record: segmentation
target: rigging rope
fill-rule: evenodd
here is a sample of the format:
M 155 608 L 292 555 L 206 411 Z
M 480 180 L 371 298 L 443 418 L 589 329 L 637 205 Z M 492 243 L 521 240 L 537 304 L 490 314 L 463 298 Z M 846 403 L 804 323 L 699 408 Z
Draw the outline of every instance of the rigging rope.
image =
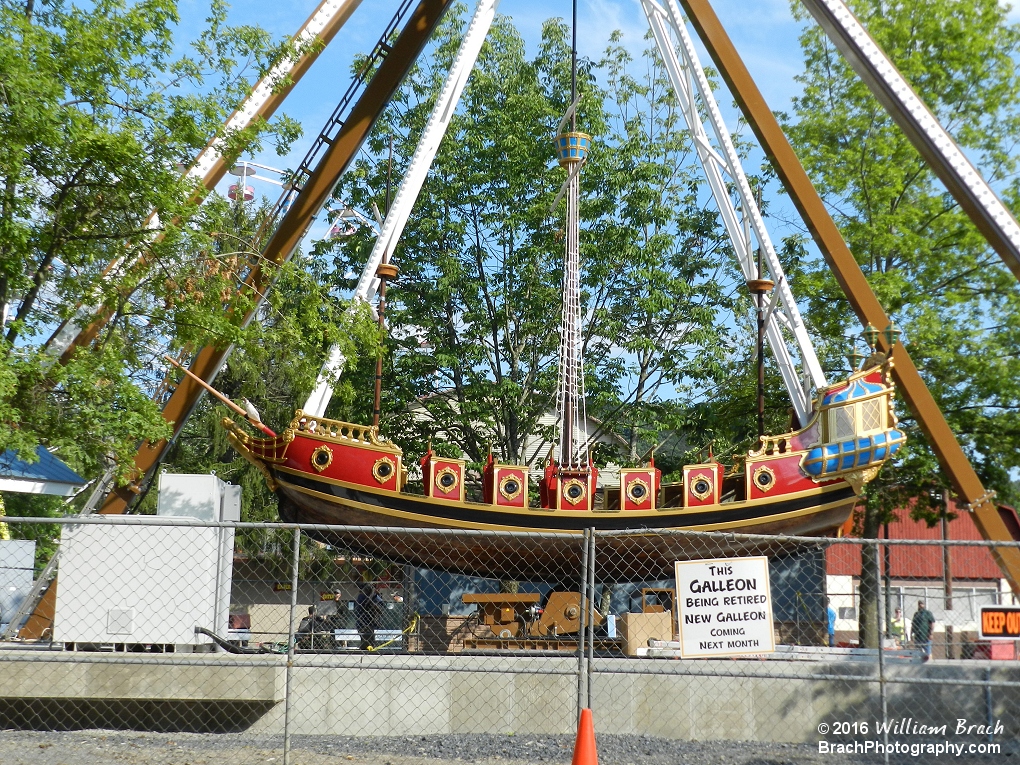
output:
M 556 144 L 559 163 L 567 169 L 566 196 L 565 248 L 563 266 L 563 287 L 558 379 L 557 413 L 560 430 L 559 437 L 558 462 L 561 469 L 584 470 L 589 466 L 583 363 L 583 335 L 581 321 L 579 235 L 579 171 L 586 158 L 591 137 L 576 131 L 578 98 L 577 89 L 577 0 L 572 1 L 571 98 L 569 107 L 558 128 L 561 132 L 569 117 L 572 132 L 556 135 Z

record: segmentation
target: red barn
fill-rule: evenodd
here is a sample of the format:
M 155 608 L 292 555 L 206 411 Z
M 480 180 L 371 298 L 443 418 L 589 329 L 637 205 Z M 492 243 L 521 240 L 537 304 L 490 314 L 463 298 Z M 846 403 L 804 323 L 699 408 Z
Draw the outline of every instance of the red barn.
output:
M 939 544 L 945 534 L 941 522 L 931 527 L 924 521 L 911 519 L 909 510 L 903 509 L 881 532 L 882 538 L 933 541 L 930 545 L 891 545 L 882 549 L 880 565 L 884 582 L 888 587 L 887 605 L 889 616 L 894 617 L 896 608 L 901 609 L 901 624 L 909 637 L 911 618 L 920 599 L 935 616 L 934 656 L 961 656 L 971 653 L 981 606 L 1014 601 L 1013 596 L 988 548 L 981 546 L 954 546 L 947 549 Z M 847 543 L 830 545 L 826 552 L 826 585 L 831 604 L 837 611 L 837 641 L 847 643 L 856 642 L 861 564 L 861 545 Z M 954 518 L 948 521 L 945 537 L 951 540 L 983 541 L 970 513 L 954 501 L 950 506 Z M 1015 539 L 1020 539 L 1020 520 L 1013 508 L 1000 504 L 999 512 Z

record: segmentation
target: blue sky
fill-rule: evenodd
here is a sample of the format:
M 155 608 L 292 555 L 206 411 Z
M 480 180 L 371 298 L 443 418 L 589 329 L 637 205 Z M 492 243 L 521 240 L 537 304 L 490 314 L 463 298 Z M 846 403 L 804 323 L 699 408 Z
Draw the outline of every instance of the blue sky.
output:
M 395 0 L 365 0 L 287 99 L 282 110 L 302 124 L 305 134 L 286 157 L 279 157 L 270 149 L 254 159 L 278 167 L 296 166 L 350 80 L 350 63 L 354 55 L 371 49 L 396 6 Z M 797 37 L 802 25 L 793 19 L 787 0 L 758 0 L 750 13 L 747 0 L 715 0 L 716 10 L 772 109 L 788 109 L 798 86 L 793 77 L 802 67 Z M 580 0 L 578 33 L 581 56 L 599 57 L 607 44 L 609 32 L 617 28 L 623 32 L 623 43 L 638 57 L 647 44 L 643 38 L 647 28 L 638 0 Z M 256 0 L 248 3 L 235 3 L 230 10 L 231 23 L 259 24 L 278 37 L 291 36 L 317 5 L 317 0 L 294 0 L 284 3 Z M 499 11 L 513 18 L 533 53 L 543 21 L 554 16 L 569 18 L 570 0 L 502 0 Z M 181 5 L 183 35 L 187 37 L 198 29 L 207 7 L 204 0 L 185 0 Z M 720 100 L 732 129 L 737 120 L 728 93 L 720 93 Z M 275 196 L 274 189 L 264 185 L 258 191 Z M 708 56 L 702 51 L 703 61 L 708 62 Z
M 804 68 L 798 37 L 809 20 L 795 21 L 789 0 L 712 0 L 716 12 L 772 110 L 790 111 L 792 98 L 801 90 L 794 77 Z M 289 96 L 281 110 L 302 123 L 305 135 L 295 143 L 287 156 L 280 157 L 270 148 L 253 159 L 283 169 L 297 166 L 349 83 L 352 57 L 370 50 L 395 10 L 397 0 L 363 0 L 359 8 Z M 624 43 L 638 59 L 649 43 L 643 38 L 648 28 L 638 0 L 579 0 L 578 48 L 582 56 L 600 58 L 612 30 L 621 29 Z M 291 36 L 317 6 L 319 0 L 292 0 L 288 3 L 253 0 L 232 5 L 229 15 L 231 24 L 259 24 L 278 38 Z M 498 11 L 511 17 L 529 45 L 529 53 L 534 53 L 543 22 L 550 17 L 570 18 L 571 0 L 502 0 Z M 774 243 L 793 233 L 807 233 L 786 197 L 777 194 L 778 188 L 773 184 L 767 223 Z M 186 40 L 196 35 L 206 14 L 208 0 L 181 0 L 181 37 Z M 716 94 L 731 131 L 736 128 L 738 114 L 724 85 Z M 754 174 L 760 166 L 761 154 L 753 151 L 744 163 L 747 171 Z M 322 215 L 309 234 L 311 239 L 323 237 L 329 228 Z M 279 188 L 256 182 L 257 192 L 275 199 Z M 1020 21 L 1020 13 L 1014 7 L 1009 16 L 1014 23 Z M 221 193 L 234 179 L 228 176 L 221 185 Z M 701 47 L 702 63 L 711 63 Z M 754 140 L 746 126 L 742 132 Z M 474 0 L 463 0 L 472 9 Z M 817 256 L 811 243 L 808 251 Z
M 713 0 L 713 6 L 772 110 L 788 111 L 800 87 L 794 78 L 803 66 L 798 36 L 807 22 L 794 20 L 789 0 Z M 271 148 L 253 159 L 282 168 L 296 167 L 350 81 L 350 64 L 355 54 L 367 52 L 374 44 L 398 4 L 393 0 L 365 0 L 287 99 L 282 111 L 301 122 L 306 135 L 295 143 L 287 156 L 279 157 Z M 637 58 L 645 47 L 646 23 L 638 0 L 579 0 L 579 48 L 582 56 L 600 57 L 611 31 L 617 28 L 623 32 L 623 42 Z M 235 24 L 259 24 L 278 38 L 290 37 L 317 6 L 318 0 L 293 0 L 286 2 L 251 0 L 232 4 L 228 19 Z M 544 21 L 551 17 L 570 18 L 570 0 L 502 0 L 499 11 L 513 18 L 533 53 Z M 804 229 L 786 201 L 773 195 L 771 208 L 773 240 Z M 192 39 L 197 33 L 207 12 L 208 0 L 181 0 L 181 39 Z M 738 115 L 725 88 L 716 94 L 731 130 L 736 127 Z M 751 154 L 744 168 L 753 173 L 760 164 L 761 155 Z M 274 198 L 278 189 L 259 183 L 258 191 Z M 1011 21 L 1020 22 L 1020 12 L 1015 7 L 1010 14 Z M 703 62 L 708 63 L 710 58 L 701 50 Z M 311 236 L 321 235 L 316 225 Z M 473 0 L 463 0 L 471 8 Z

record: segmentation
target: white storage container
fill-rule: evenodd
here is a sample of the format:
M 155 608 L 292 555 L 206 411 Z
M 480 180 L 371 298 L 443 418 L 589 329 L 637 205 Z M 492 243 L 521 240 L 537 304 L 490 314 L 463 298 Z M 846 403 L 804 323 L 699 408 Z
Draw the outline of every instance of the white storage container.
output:
M 227 635 L 232 568 L 234 529 L 148 524 L 142 525 L 113 525 L 83 524 L 63 527 L 53 640 L 66 643 L 113 644 L 172 644 L 181 646 L 211 643 L 210 638 L 195 634 L 195 626 L 204 627 L 220 635 Z M 158 513 L 160 518 L 187 517 L 210 521 L 239 519 L 240 489 L 210 475 L 160 475 Z

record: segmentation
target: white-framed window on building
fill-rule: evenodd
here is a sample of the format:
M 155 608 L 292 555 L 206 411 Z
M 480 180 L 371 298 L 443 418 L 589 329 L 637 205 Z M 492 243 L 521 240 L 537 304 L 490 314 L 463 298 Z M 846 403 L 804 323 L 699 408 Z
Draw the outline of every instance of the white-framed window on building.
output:
M 908 626 L 920 600 L 924 601 L 928 610 L 932 612 L 938 625 L 966 626 L 977 623 L 982 605 L 999 605 L 1001 596 L 995 582 L 953 582 L 951 599 L 952 609 L 946 608 L 946 596 L 943 582 L 901 582 L 892 582 L 888 592 L 889 619 L 899 607 Z M 860 596 L 860 580 L 855 577 L 853 598 L 855 608 L 859 608 Z M 886 593 L 884 580 L 881 592 Z
M 951 600 L 952 609 L 946 608 L 946 594 L 943 584 L 914 583 L 892 586 L 890 594 L 891 608 L 900 608 L 908 621 L 916 611 L 919 599 L 925 601 L 926 607 L 935 617 L 937 623 L 955 625 L 976 622 L 980 615 L 981 605 L 997 605 L 999 601 L 999 591 L 994 583 L 965 583 L 953 582 Z

